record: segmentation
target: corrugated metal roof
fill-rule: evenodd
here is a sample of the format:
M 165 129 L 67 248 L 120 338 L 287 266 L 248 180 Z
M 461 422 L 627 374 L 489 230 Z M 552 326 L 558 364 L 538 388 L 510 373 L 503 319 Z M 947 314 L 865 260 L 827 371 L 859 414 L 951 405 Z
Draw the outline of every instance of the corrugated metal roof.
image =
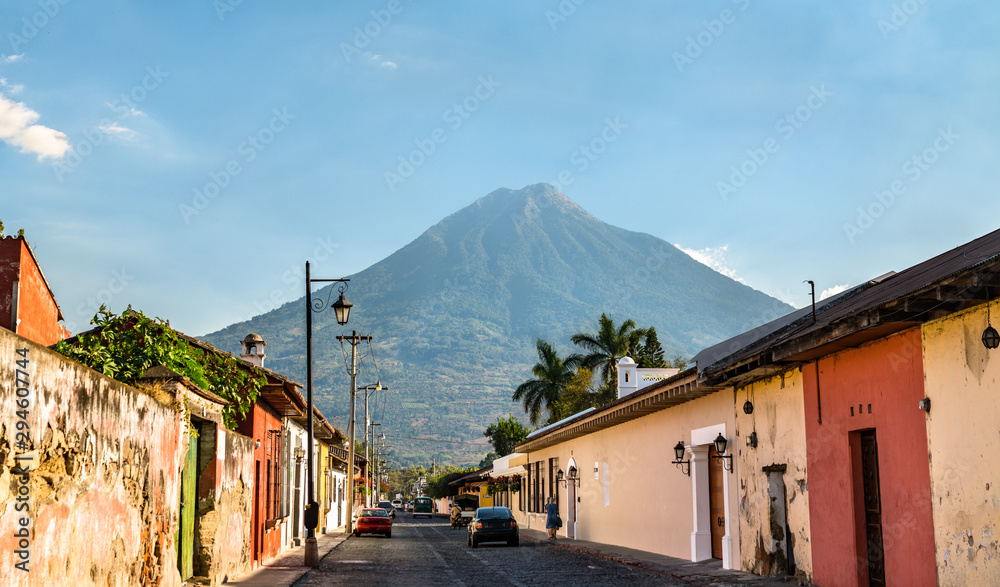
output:
M 899 272 L 879 277 L 828 300 L 823 304 L 817 303 L 817 318 L 813 323 L 810 307 L 798 310 L 768 324 L 702 351 L 693 359 L 699 362 L 699 375 L 710 372 L 718 374 L 727 368 L 760 356 L 779 345 L 833 328 L 851 319 L 938 286 L 949 280 L 990 264 L 997 265 L 1000 260 L 1000 229 Z M 865 328 L 881 328 L 880 332 L 884 335 L 927 320 L 933 307 L 946 308 L 972 290 L 971 286 L 952 294 L 948 298 L 930 302 L 929 308 L 917 310 L 903 319 L 888 321 L 897 325 L 872 323 Z M 971 303 L 980 303 L 970 296 Z

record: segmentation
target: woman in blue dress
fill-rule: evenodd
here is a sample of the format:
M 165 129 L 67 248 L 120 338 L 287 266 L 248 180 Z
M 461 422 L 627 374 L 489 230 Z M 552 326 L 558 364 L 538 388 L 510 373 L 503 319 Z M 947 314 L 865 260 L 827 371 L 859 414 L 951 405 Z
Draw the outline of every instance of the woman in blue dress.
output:
M 556 533 L 562 524 L 559 515 L 558 507 L 553 497 L 549 497 L 545 506 L 547 515 L 546 522 L 546 526 L 549 536 L 549 540 L 556 540 Z

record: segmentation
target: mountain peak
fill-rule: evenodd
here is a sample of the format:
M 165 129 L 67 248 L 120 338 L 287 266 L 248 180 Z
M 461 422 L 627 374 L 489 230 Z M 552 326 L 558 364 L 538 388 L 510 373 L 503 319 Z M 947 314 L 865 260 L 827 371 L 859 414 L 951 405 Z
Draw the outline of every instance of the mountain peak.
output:
M 544 210 L 551 209 L 561 212 L 581 215 L 588 219 L 598 220 L 582 207 L 548 183 L 537 183 L 515 190 L 508 188 L 500 188 L 476 200 L 472 206 L 482 209 L 497 207 L 513 214 L 521 213 L 528 218 L 538 217 Z

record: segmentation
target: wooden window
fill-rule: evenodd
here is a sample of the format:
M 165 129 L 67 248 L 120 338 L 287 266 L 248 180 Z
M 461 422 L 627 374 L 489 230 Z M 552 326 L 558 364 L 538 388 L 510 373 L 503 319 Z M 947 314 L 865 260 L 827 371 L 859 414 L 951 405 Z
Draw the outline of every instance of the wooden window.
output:
M 549 458 L 548 466 L 549 484 L 548 495 L 554 497 L 556 501 L 557 506 L 559 502 L 558 489 L 557 473 L 559 469 L 559 457 Z

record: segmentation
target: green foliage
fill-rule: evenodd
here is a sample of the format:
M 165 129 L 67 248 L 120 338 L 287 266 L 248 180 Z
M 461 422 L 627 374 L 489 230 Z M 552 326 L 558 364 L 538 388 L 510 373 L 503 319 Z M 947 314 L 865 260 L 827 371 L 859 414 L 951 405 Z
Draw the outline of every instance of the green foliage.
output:
M 479 469 L 470 467 L 462 469 L 449 468 L 449 470 L 429 480 L 425 492 L 426 495 L 435 499 L 457 495 L 457 487 L 450 486 L 449 483 L 457 478 Z
M 686 370 L 688 366 L 688 361 L 680 355 L 676 355 L 674 359 L 666 362 L 665 366 L 669 368 L 676 368 L 682 371 Z
M 246 415 L 258 396 L 266 377 L 257 373 L 227 353 L 207 352 L 192 346 L 184 340 L 160 318 L 151 319 L 129 307 L 120 315 L 115 315 L 102 306 L 91 321 L 95 328 L 68 341 L 60 341 L 55 347 L 56 351 L 123 383 L 134 385 L 142 374 L 151 367 L 162 365 L 185 376 L 198 386 L 215 393 L 231 402 L 222 410 L 226 428 L 235 429 L 239 417 Z
M 498 417 L 497 422 L 490 425 L 484 432 L 484 436 L 490 439 L 490 442 L 494 448 L 495 455 L 504 456 L 513 452 L 516 445 L 524 441 L 530 431 L 520 423 L 516 417 L 509 413 L 507 419 Z
M 540 338 L 535 341 L 539 360 L 532 368 L 531 372 L 536 378 L 527 381 L 518 386 L 511 398 L 515 401 L 521 401 L 529 415 L 530 420 L 533 425 L 538 425 L 543 406 L 551 414 L 555 403 L 571 380 L 574 374 L 572 367 L 575 362 L 572 358 L 565 361 L 558 357 L 557 353 L 550 344 Z
M 496 452 L 491 451 L 482 459 L 480 461 L 478 465 L 480 469 L 488 466 L 492 464 L 495 459 L 499 456 Z
M 595 390 L 593 386 L 593 372 L 588 369 L 581 367 L 577 371 L 556 402 L 549 419 L 548 424 L 564 419 L 591 407 L 597 407 L 606 403 L 604 395 Z
M 597 334 L 578 333 L 571 336 L 571 341 L 589 353 L 578 357 L 579 364 L 584 367 L 596 371 L 604 382 L 606 388 L 614 383 L 615 369 L 618 360 L 623 357 L 637 355 L 636 351 L 640 346 L 646 331 L 636 328 L 635 320 L 627 319 L 617 328 L 613 320 L 603 312 L 599 319 Z
M 655 328 L 652 326 L 645 330 L 644 344 L 641 345 L 637 354 L 636 361 L 638 368 L 663 368 L 667 367 L 667 363 L 664 359 L 664 352 L 662 347 L 659 342 Z

